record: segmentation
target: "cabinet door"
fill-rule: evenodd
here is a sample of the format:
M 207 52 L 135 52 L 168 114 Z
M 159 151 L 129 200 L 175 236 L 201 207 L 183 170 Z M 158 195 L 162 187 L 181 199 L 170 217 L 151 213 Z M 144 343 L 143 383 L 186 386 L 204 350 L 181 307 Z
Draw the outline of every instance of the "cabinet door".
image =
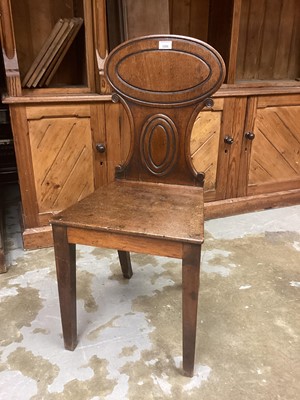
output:
M 27 113 L 32 160 L 36 193 L 38 206 L 40 225 L 44 225 L 48 223 L 49 214 L 62 209 L 74 203 L 94 191 L 94 159 L 90 121 L 90 107 L 87 105 L 67 106 L 27 107 Z
M 196 120 L 192 131 L 190 148 L 192 160 L 194 166 L 198 172 L 205 172 L 205 179 L 204 188 L 206 201 L 211 201 L 216 199 L 216 190 L 217 170 L 221 125 L 224 100 L 222 99 L 214 99 L 214 105 L 212 109 L 205 109 L 200 112 Z
M 253 132 L 255 135 L 252 145 L 249 167 L 249 174 L 247 195 L 251 195 L 295 189 L 300 187 L 300 97 L 299 95 L 282 96 L 268 96 L 259 98 L 257 104 L 257 108 Z

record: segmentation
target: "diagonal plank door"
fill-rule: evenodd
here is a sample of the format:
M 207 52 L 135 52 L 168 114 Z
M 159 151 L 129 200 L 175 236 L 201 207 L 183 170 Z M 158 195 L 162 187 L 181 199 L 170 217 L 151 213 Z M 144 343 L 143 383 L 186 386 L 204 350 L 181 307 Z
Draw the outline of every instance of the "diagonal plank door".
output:
M 76 115 L 63 116 L 60 109 L 60 116 L 54 114 L 44 118 L 29 120 L 29 133 L 32 152 L 33 167 L 35 174 L 36 189 L 39 212 L 42 213 L 60 210 L 66 207 L 89 194 L 94 190 L 94 182 L 92 141 L 90 123 L 90 118 L 80 112 L 72 111 Z
M 255 139 L 252 145 L 248 187 L 248 194 L 252 194 L 291 189 L 299 187 L 300 181 L 300 106 L 285 106 L 258 108 L 254 127 Z

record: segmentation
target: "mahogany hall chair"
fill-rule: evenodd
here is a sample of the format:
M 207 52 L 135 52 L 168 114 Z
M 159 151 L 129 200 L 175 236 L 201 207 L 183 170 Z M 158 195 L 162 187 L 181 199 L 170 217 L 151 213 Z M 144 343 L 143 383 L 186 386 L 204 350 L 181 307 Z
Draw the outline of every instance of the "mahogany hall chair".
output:
M 73 351 L 77 344 L 75 248 L 76 243 L 80 244 L 117 249 L 124 278 L 132 277 L 130 251 L 182 259 L 182 310 L 183 332 L 183 369 L 186 376 L 193 376 L 194 365 L 201 245 L 203 241 L 203 188 L 204 174 L 196 171 L 190 158 L 190 137 L 195 118 L 203 107 L 213 105 L 210 97 L 222 84 L 225 72 L 224 62 L 218 52 L 206 43 L 187 37 L 171 35 L 155 35 L 134 39 L 123 43 L 111 52 L 105 64 L 105 74 L 113 90 L 112 102 L 121 102 L 127 111 L 131 128 L 131 144 L 128 158 L 124 165 L 116 166 L 115 180 L 57 215 L 52 222 L 61 315 L 65 348 Z

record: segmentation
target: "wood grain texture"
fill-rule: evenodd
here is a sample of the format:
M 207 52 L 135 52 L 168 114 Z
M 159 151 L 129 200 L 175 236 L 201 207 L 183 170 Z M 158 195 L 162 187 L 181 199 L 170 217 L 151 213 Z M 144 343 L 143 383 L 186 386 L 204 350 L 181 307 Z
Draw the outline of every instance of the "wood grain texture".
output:
M 124 10 L 123 13 L 125 19 L 124 24 L 125 29 L 124 36 L 126 40 L 146 35 L 157 34 L 161 33 L 166 34 L 170 33 L 169 20 L 169 11 L 168 0 L 153 0 L 150 2 L 146 2 L 143 0 L 122 0 Z
M 35 249 L 39 248 L 52 247 L 53 245 L 52 229 L 50 225 L 46 226 L 44 226 L 40 227 L 36 226 L 33 228 L 28 228 L 23 231 L 23 243 L 24 249 Z M 49 223 L 49 220 L 46 222 Z
M 298 189 L 300 186 L 300 176 L 296 176 L 298 177 L 292 179 L 279 181 L 275 182 L 273 181 L 265 183 L 261 183 L 256 185 L 249 185 L 248 183 L 247 191 L 247 195 L 250 196 L 261 195 L 263 194 L 268 195 L 272 193 L 274 194 L 284 192 L 292 191 Z
M 33 167 L 35 171 L 35 188 L 37 195 L 38 206 L 40 214 L 41 212 L 60 210 L 91 193 L 94 189 L 94 175 L 93 154 L 91 136 L 90 119 L 85 117 L 63 117 L 59 118 L 55 117 L 46 117 L 41 119 L 29 121 L 29 133 Z
M 88 93 L 88 88 L 82 88 L 81 93 L 78 93 L 78 89 L 74 90 L 74 88 L 69 88 L 62 93 L 59 94 L 55 93 L 56 89 L 50 88 L 47 91 L 47 96 L 45 96 L 45 89 L 35 89 L 33 94 L 32 90 L 26 91 L 26 95 L 22 96 L 7 96 L 3 99 L 3 103 L 8 104 L 30 104 L 35 105 L 59 103 L 59 104 L 70 103 L 100 103 L 107 102 L 111 101 L 111 95 L 101 95 L 94 93 Z
M 300 30 L 299 26 L 300 4 L 298 0 L 276 0 L 272 1 L 264 0 L 244 0 L 242 4 L 237 67 L 237 80 L 252 79 L 294 79 L 299 77 L 299 63 L 294 60 L 299 59 L 300 50 Z
M 115 180 L 116 165 L 123 165 L 126 161 L 129 155 L 132 139 L 133 139 L 128 118 L 126 111 L 120 103 L 118 104 L 106 103 L 105 106 L 106 141 L 107 145 L 107 167 L 106 165 L 107 182 L 111 182 Z
M 274 185 L 273 188 L 273 192 L 268 193 L 251 195 L 249 193 L 247 196 L 230 199 L 219 201 L 209 202 L 205 204 L 205 220 L 233 215 L 274 208 L 296 205 L 300 203 L 300 191 L 299 184 L 297 189 L 274 192 Z
M 234 141 L 233 145 L 229 145 L 225 144 L 225 152 L 227 149 L 229 155 L 228 160 L 228 175 L 226 193 L 226 198 L 236 197 L 238 192 L 238 179 L 240 171 L 241 150 L 242 146 L 244 130 L 244 123 L 246 111 L 247 104 L 247 100 L 244 98 L 237 98 L 234 102 L 232 111 L 234 114 L 232 121 L 231 132 L 230 137 L 231 135 Z
M 252 149 L 253 141 L 248 138 L 248 134 L 252 134 L 254 130 L 254 126 L 256 117 L 257 109 L 257 97 L 250 97 L 247 102 L 247 104 L 244 129 L 241 134 L 242 135 L 241 146 L 240 161 L 238 177 L 237 190 L 237 196 L 239 197 L 246 196 L 248 189 L 249 173 L 251 158 L 251 153 Z M 254 138 L 255 141 L 255 135 Z
M 81 104 L 74 106 L 69 104 L 65 105 L 57 104 L 49 106 L 50 105 L 43 105 L 27 107 L 26 109 L 26 113 L 28 120 L 41 120 L 47 117 L 51 118 L 70 117 L 82 118 L 90 116 L 90 106 L 87 104 Z
M 182 258 L 182 243 L 177 241 L 167 240 L 168 239 L 162 240 L 157 238 L 147 237 L 139 237 L 137 241 L 137 235 L 107 232 L 78 228 L 68 227 L 68 241 L 71 243 L 114 249 L 120 251 L 127 251 L 176 258 Z
M 259 96 L 258 98 L 257 107 L 260 108 L 272 107 L 287 106 L 298 106 L 300 103 L 300 94 L 279 94 L 275 96 Z
M 191 13 L 191 1 L 186 1 L 170 0 L 171 9 L 171 13 L 170 17 L 171 21 L 171 33 L 180 35 L 184 35 L 188 36 L 189 32 Z
M 217 166 L 218 160 L 221 123 L 222 111 L 201 111 L 199 114 L 194 124 L 191 136 L 191 145 L 190 143 L 192 161 L 194 166 L 197 171 L 205 173 L 205 181 L 204 188 L 205 192 L 215 191 L 216 185 Z
M 235 0 L 233 3 L 232 18 L 230 38 L 229 58 L 228 62 L 227 83 L 230 84 L 234 83 L 236 79 L 237 56 L 238 50 L 238 44 L 239 40 L 236 39 L 239 37 L 240 22 L 241 20 L 241 10 L 242 0 Z
M 107 151 L 103 153 L 99 153 L 96 149 L 97 143 L 103 143 L 107 146 L 106 135 L 105 112 L 105 105 L 103 104 L 96 105 L 91 103 L 90 108 L 91 118 L 90 120 L 91 126 L 93 155 L 94 175 L 95 189 L 103 185 L 107 184 L 108 180 L 107 179 Z
M 126 233 L 141 237 L 145 236 L 149 237 L 179 241 L 201 243 L 203 239 L 203 189 L 198 187 L 191 187 L 172 185 L 160 185 L 149 183 L 121 181 L 111 183 L 97 190 L 85 199 L 65 210 L 53 219 L 53 223 L 80 228 L 84 228 L 116 233 Z
M 210 4 L 209 0 L 201 0 L 203 1 L 195 0 L 184 1 L 178 0 L 169 0 L 170 18 L 170 31 L 172 34 L 185 35 L 197 38 L 202 40 L 207 41 L 208 32 L 209 14 L 209 8 Z
M 159 107 L 169 107 L 195 104 L 207 98 L 217 91 L 223 82 L 225 74 L 225 65 L 219 53 L 207 43 L 191 38 L 173 35 L 153 35 L 123 43 L 110 53 L 105 66 L 105 72 L 110 84 L 118 94 L 133 103 Z M 169 52 L 163 52 L 161 46 L 165 42 L 169 42 Z
M 254 131 L 256 135 L 252 148 L 249 178 L 249 185 L 258 185 L 288 181 L 292 181 L 300 177 L 300 134 L 299 130 L 300 110 L 300 106 L 283 106 L 281 107 L 270 107 L 258 109 L 255 124 Z
M 247 97 L 241 97 L 239 98 L 227 98 L 224 102 L 224 106 L 223 119 L 221 129 L 219 148 L 219 154 L 217 170 L 216 199 L 218 200 L 237 196 L 238 186 L 238 180 L 240 168 L 241 151 L 243 139 L 245 116 L 247 104 Z M 232 144 L 225 143 L 225 136 L 232 138 L 233 142 Z
M 168 35 L 155 35 L 136 40 L 132 40 L 121 45 L 109 54 L 105 67 L 106 75 L 117 95 L 113 95 L 113 101 L 121 101 L 128 115 L 134 146 L 130 146 L 130 154 L 124 165 L 119 168 L 118 177 L 130 180 L 192 185 L 202 185 L 203 175 L 196 171 L 191 161 L 189 144 L 192 127 L 199 112 L 205 105 L 206 99 L 220 86 L 225 74 L 224 64 L 219 54 L 208 45 L 200 41 L 180 36 Z M 159 47 L 166 42 L 172 47 L 166 51 Z M 185 70 L 188 64 L 189 71 Z
M 236 38 L 231 37 L 238 27 L 238 19 L 233 21 L 234 10 L 237 11 L 240 0 L 222 0 L 221 2 L 218 0 L 210 0 L 209 20 L 208 31 L 208 42 L 219 51 L 223 58 L 227 67 L 227 75 L 230 74 L 230 79 L 229 83 L 232 83 L 231 79 L 235 69 L 234 60 L 229 59 L 231 55 L 234 55 L 236 43 Z M 226 76 L 226 83 L 228 78 Z

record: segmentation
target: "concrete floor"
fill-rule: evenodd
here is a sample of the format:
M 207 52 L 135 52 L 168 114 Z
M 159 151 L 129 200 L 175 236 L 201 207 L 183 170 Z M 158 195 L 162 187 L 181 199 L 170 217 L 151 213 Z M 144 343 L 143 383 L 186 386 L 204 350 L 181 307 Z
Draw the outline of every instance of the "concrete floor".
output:
M 12 197 L 7 215 L 10 248 L 8 258 L 11 265 L 8 272 L 0 276 L 0 399 L 11 400 L 43 399 L 102 400 L 144 399 L 267 400 L 297 400 L 300 396 L 300 206 L 291 207 L 209 221 L 206 225 L 206 239 L 202 259 L 196 362 L 196 372 L 192 380 L 181 375 L 181 266 L 178 260 L 136 254 L 132 255 L 134 274 L 129 282 L 122 278 L 116 252 L 107 250 L 78 246 L 78 317 L 79 345 L 73 353 L 63 349 L 55 275 L 53 248 L 24 252 L 21 247 L 20 231 L 16 218 L 16 207 Z

